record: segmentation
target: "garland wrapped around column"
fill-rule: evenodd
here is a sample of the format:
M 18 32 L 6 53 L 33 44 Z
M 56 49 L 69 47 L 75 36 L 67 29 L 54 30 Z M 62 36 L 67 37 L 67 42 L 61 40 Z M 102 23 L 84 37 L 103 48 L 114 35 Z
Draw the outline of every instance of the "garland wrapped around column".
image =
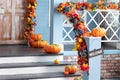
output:
M 28 41 L 28 43 L 30 39 L 31 41 L 31 35 L 34 34 L 34 28 L 36 25 L 36 16 L 35 9 L 36 11 L 37 1 L 35 0 L 27 0 L 27 5 L 26 10 L 27 8 L 26 15 L 26 25 L 24 35 L 25 37 Z
M 60 14 L 61 13 L 65 15 L 69 18 L 69 20 L 73 25 L 74 30 L 73 28 L 73 30 L 75 34 L 75 38 L 76 42 L 74 46 L 74 50 L 77 50 L 78 52 L 78 63 L 80 66 L 81 70 L 87 71 L 88 73 L 89 69 L 88 57 L 88 53 L 87 48 L 84 38 L 85 33 L 86 35 L 86 27 L 83 20 L 79 14 L 75 12 L 75 9 L 82 10 L 80 9 L 84 10 L 85 9 L 87 4 L 86 2 L 80 3 L 65 2 L 64 3 L 60 3 L 58 7 L 57 6 L 57 10 Z

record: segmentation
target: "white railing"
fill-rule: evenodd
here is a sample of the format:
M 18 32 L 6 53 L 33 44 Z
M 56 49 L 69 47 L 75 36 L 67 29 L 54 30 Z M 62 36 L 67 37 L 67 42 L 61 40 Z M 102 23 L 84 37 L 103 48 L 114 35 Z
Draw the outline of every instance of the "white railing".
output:
M 120 17 L 119 19 L 120 15 L 120 12 L 116 10 L 97 10 L 93 12 L 89 11 L 84 11 L 83 15 L 82 15 L 85 20 L 86 26 L 88 31 L 91 31 L 92 28 L 97 27 L 101 27 L 105 28 L 106 32 L 107 32 L 106 36 L 102 39 L 102 42 L 120 42 Z M 67 43 L 71 43 L 75 41 L 74 38 L 74 34 L 72 30 L 73 30 L 72 26 L 68 19 L 69 18 L 65 18 L 63 22 L 63 44 L 64 42 Z M 70 29 L 67 29 L 68 28 Z

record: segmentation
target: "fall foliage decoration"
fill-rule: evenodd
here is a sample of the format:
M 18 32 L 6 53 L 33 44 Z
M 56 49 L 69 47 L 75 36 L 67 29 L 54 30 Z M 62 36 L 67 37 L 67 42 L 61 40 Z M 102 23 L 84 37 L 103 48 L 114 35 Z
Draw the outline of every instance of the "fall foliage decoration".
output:
M 83 63 L 81 67 L 81 70 L 89 72 L 87 71 L 89 71 L 89 67 L 88 63 Z
M 70 2 L 63 2 L 65 3 L 60 3 L 57 8 L 57 10 L 58 12 L 63 14 L 67 16 L 68 17 L 70 22 L 73 24 L 73 28 L 75 28 L 73 30 L 75 34 L 75 38 L 76 42 L 74 46 L 74 49 L 72 50 L 77 50 L 79 55 L 80 55 L 79 57 L 77 58 L 82 57 L 83 58 L 88 60 L 88 54 L 87 51 L 88 53 L 85 41 L 83 37 L 86 33 L 86 27 L 84 23 L 84 21 L 81 16 L 77 13 L 76 13 L 75 9 L 79 10 L 83 10 L 87 8 L 86 7 L 89 9 L 90 8 L 91 10 L 92 4 L 89 4 L 85 2 L 81 3 L 80 2 L 76 3 Z M 65 71 L 66 71 L 70 73 L 75 73 L 76 69 L 75 72 L 73 68 L 73 70 L 71 70 L 71 66 L 66 66 Z M 84 53 L 86 55 L 83 55 Z M 81 55 L 81 53 L 82 55 L 81 57 Z M 86 62 L 88 62 L 87 60 Z M 82 62 L 83 64 L 83 61 Z
M 49 54 L 49 53 L 52 54 L 58 54 L 61 50 L 61 48 L 59 44 L 48 44 L 44 46 L 44 51 Z
M 37 1 L 35 0 L 25 0 L 27 1 L 26 4 L 27 2 L 26 6 L 27 4 L 26 11 L 26 17 L 25 15 L 26 19 L 26 25 L 25 29 L 24 36 L 28 41 L 31 39 L 31 35 L 34 34 L 34 28 L 36 25 L 36 16 L 35 9 L 36 11 Z
M 96 7 L 97 5 L 98 9 L 105 10 L 108 8 L 106 7 L 104 1 L 100 0 L 98 1 Z

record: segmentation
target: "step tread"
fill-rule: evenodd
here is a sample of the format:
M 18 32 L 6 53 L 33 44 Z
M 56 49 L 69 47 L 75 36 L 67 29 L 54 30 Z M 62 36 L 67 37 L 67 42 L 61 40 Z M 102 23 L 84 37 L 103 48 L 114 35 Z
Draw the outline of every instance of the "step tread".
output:
M 63 55 L 63 53 L 54 54 L 50 54 L 43 52 L 38 52 L 30 51 L 32 52 L 22 51 L 9 51 L 11 52 L 7 51 L 0 51 L 0 57 L 18 57 L 31 56 L 56 56 Z
M 4 80 L 2 79 L 6 80 L 8 79 L 11 80 L 23 80 L 27 79 L 25 80 L 30 79 L 37 79 L 48 78 L 52 78 L 65 77 L 71 77 L 80 76 L 80 72 L 79 71 L 74 74 L 64 75 L 63 72 L 58 72 L 44 73 L 30 74 L 26 74 L 12 75 L 0 75 L 0 80 Z
M 53 54 L 48 54 L 45 52 L 43 48 L 35 48 L 29 47 L 25 45 L 12 45 L 14 46 L 10 45 L 9 46 L 7 45 L 3 45 L 1 46 L 0 47 L 0 57 L 14 57 L 27 56 L 58 56 L 56 55 L 60 56 L 58 55 L 63 55 L 63 53 Z
M 54 62 L 36 62 L 22 63 L 10 63 L 0 64 L 0 68 L 14 68 L 27 67 L 32 67 L 45 66 L 61 66 L 70 65 L 72 63 L 70 62 L 62 61 L 61 60 L 59 64 L 54 64 Z

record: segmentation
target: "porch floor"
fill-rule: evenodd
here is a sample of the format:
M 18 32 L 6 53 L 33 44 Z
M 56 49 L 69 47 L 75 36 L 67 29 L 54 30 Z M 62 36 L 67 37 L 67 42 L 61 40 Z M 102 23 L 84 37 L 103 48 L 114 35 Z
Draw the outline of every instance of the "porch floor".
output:
M 32 48 L 32 47 L 28 47 L 27 45 L 12 45 L 12 44 L 11 45 L 0 45 L 0 57 L 15 57 L 18 56 L 19 58 L 20 56 L 46 56 L 46 54 L 47 54 L 48 57 L 49 55 L 52 56 L 53 54 L 48 54 L 44 52 L 44 50 L 42 48 Z M 62 55 L 63 53 L 57 54 L 57 55 Z M 54 55 L 55 55 L 55 54 Z

